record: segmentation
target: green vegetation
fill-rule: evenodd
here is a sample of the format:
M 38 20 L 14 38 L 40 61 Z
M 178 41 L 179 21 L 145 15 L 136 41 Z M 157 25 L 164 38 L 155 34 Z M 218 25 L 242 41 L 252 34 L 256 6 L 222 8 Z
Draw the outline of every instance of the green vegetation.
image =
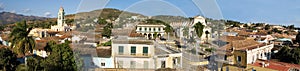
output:
M 208 44 L 208 34 L 210 34 L 210 32 L 206 31 L 205 30 L 206 37 L 206 41 Z
M 158 36 L 158 33 L 156 32 L 154 32 L 153 36 L 155 40 Z
M 206 48 L 205 51 L 212 52 L 216 50 L 217 49 L 211 48 Z
M 183 36 L 188 37 L 189 35 L 189 28 L 188 27 L 184 27 L 182 30 L 183 32 Z
M 274 57 L 280 60 L 280 61 L 285 62 L 297 64 L 300 64 L 300 55 L 299 57 L 300 53 L 300 48 L 289 49 L 289 47 L 285 46 L 284 48 L 283 46 L 277 54 L 275 54 L 276 56 Z
M 143 21 L 147 24 L 161 24 L 167 27 L 164 28 L 164 29 L 167 34 L 171 33 L 172 34 L 171 32 L 173 32 L 173 28 L 167 23 L 164 22 L 160 20 L 152 19 L 148 19 L 145 21 Z
M 204 27 L 206 27 L 201 23 L 200 22 L 196 23 L 193 27 L 195 28 L 196 33 L 199 39 L 200 37 L 201 39 L 201 35 L 202 37 Z
M 17 58 L 17 54 L 13 53 L 13 52 L 6 48 L 0 48 L 0 70 L 7 71 L 14 71 L 17 66 L 18 63 Z
M 69 46 L 69 43 L 67 43 L 57 44 L 52 41 L 51 41 L 49 42 L 48 42 L 46 47 L 51 47 L 49 48 L 53 51 L 48 51 L 51 53 L 47 58 L 35 57 L 28 57 L 27 62 L 27 70 L 32 71 L 40 70 L 51 71 L 74 71 L 78 70 L 79 67 L 77 65 L 76 60 L 74 56 L 75 56 L 72 50 Z
M 226 25 L 233 27 L 240 27 L 241 23 L 236 21 L 228 20 L 225 22 L 225 26 Z
M 298 31 L 298 34 L 296 36 L 296 41 L 299 45 L 300 47 L 300 33 Z
M 35 48 L 35 41 L 32 36 L 28 36 L 29 33 L 32 28 L 33 27 L 29 27 L 26 23 L 26 21 L 21 21 L 23 22 L 16 23 L 16 25 L 12 30 L 9 36 L 10 40 L 8 40 L 12 43 L 10 48 L 12 48 L 14 52 L 15 52 L 19 55 L 25 55 L 25 53 L 32 52 L 33 48 Z
M 111 46 L 112 42 L 111 40 L 107 42 L 101 44 L 100 46 Z
M 112 33 L 113 24 L 111 23 L 106 24 L 103 28 L 104 28 L 102 34 L 102 36 L 110 38 L 110 37 Z
M 264 29 L 267 30 L 271 29 L 270 28 L 270 25 L 268 24 L 267 24 Z

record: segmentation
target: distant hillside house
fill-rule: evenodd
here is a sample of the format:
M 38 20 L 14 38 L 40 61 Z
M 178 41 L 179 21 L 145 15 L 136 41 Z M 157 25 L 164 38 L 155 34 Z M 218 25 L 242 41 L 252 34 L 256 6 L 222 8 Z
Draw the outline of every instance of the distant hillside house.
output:
M 51 30 L 58 31 L 71 31 L 72 30 L 71 26 L 68 26 L 65 22 L 65 15 L 64 17 L 65 13 L 63 7 L 60 7 L 58 14 L 57 21 L 57 25 L 51 26 Z

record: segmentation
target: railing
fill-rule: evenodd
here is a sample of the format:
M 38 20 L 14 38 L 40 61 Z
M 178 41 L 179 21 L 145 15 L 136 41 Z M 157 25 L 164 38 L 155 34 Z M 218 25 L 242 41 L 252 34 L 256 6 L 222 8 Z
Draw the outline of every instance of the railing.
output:
M 125 56 L 128 57 L 126 56 L 131 57 L 151 57 L 152 55 L 148 53 L 132 53 L 126 54 L 122 53 L 124 54 L 118 54 L 114 56 L 122 56 L 120 57 Z

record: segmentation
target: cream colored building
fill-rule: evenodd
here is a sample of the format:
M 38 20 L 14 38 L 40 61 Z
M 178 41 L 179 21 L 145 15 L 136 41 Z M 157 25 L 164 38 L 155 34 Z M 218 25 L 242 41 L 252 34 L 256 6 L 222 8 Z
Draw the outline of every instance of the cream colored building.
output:
M 33 29 L 29 32 L 28 36 L 39 37 L 44 38 L 42 37 L 47 37 L 49 35 L 47 33 L 49 29 L 35 28 Z
M 228 62 L 228 64 L 230 64 L 242 66 L 247 66 L 247 64 L 251 64 L 256 62 L 258 58 L 259 59 L 264 60 L 269 60 L 271 56 L 271 49 L 274 48 L 274 44 L 270 43 L 260 43 L 252 39 L 247 39 L 243 40 L 239 40 L 233 41 L 223 47 L 230 53 L 227 53 L 225 56 L 225 60 L 229 61 Z
M 208 26 L 205 18 L 201 16 L 195 16 L 193 20 L 191 22 L 192 24 L 193 25 L 189 27 L 193 29 L 188 30 L 191 32 L 195 32 L 196 33 L 194 26 L 195 25 L 197 25 L 195 24 L 199 22 L 203 24 L 202 25 L 206 26 L 204 27 L 202 36 L 198 38 L 201 38 L 201 42 L 205 42 L 203 41 L 207 39 L 206 36 L 205 31 L 206 33 L 206 31 L 210 33 L 207 35 L 208 39 L 211 39 L 211 31 L 212 29 Z M 191 36 L 193 36 L 193 34 L 188 34 Z M 195 34 L 194 36 L 196 36 Z
M 135 31 L 140 34 L 144 35 L 146 38 L 150 39 L 154 38 L 155 33 L 157 33 L 157 36 L 160 37 L 164 35 L 165 33 L 165 29 L 164 31 L 165 26 L 163 25 L 149 24 L 140 24 L 136 26 L 136 30 Z
M 159 49 L 160 47 L 155 46 L 153 41 L 151 40 L 142 40 L 131 39 L 127 40 L 113 40 L 112 45 L 112 56 L 115 60 L 114 61 L 115 68 L 121 68 L 140 69 L 150 69 L 169 68 L 181 68 L 182 61 L 181 58 L 182 54 L 180 53 L 168 53 L 168 51 L 164 51 L 163 49 Z

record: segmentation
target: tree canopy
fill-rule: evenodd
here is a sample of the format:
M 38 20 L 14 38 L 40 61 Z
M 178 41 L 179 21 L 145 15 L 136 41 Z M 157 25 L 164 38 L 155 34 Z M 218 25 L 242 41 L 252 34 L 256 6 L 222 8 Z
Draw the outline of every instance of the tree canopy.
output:
M 17 54 L 13 53 L 12 51 L 7 48 L 0 48 L 0 70 L 9 71 L 14 71 L 18 64 L 19 64 L 17 60 Z
M 280 51 L 275 55 L 277 55 L 276 58 L 278 58 L 280 61 L 285 62 L 297 64 L 300 64 L 300 55 L 299 57 L 300 53 L 300 48 L 288 49 L 290 48 L 286 46 L 280 49 Z
M 29 27 L 26 23 L 26 21 L 24 21 L 16 23 L 16 25 L 12 30 L 12 31 L 9 36 L 10 40 L 8 40 L 12 43 L 11 45 L 11 49 L 12 47 L 13 51 L 20 55 L 25 55 L 25 53 L 30 52 L 32 52 L 33 48 L 35 48 L 35 41 L 32 36 L 28 36 L 29 32 L 31 31 L 32 27 Z
M 196 33 L 199 38 L 201 38 L 201 37 L 203 34 L 203 30 L 205 26 L 200 22 L 196 23 L 193 27 L 195 28 Z
M 144 21 L 146 24 L 161 24 L 167 27 L 164 28 L 164 29 L 166 33 L 170 33 L 173 32 L 173 28 L 167 23 L 164 22 L 164 21 L 153 19 L 148 19 Z

